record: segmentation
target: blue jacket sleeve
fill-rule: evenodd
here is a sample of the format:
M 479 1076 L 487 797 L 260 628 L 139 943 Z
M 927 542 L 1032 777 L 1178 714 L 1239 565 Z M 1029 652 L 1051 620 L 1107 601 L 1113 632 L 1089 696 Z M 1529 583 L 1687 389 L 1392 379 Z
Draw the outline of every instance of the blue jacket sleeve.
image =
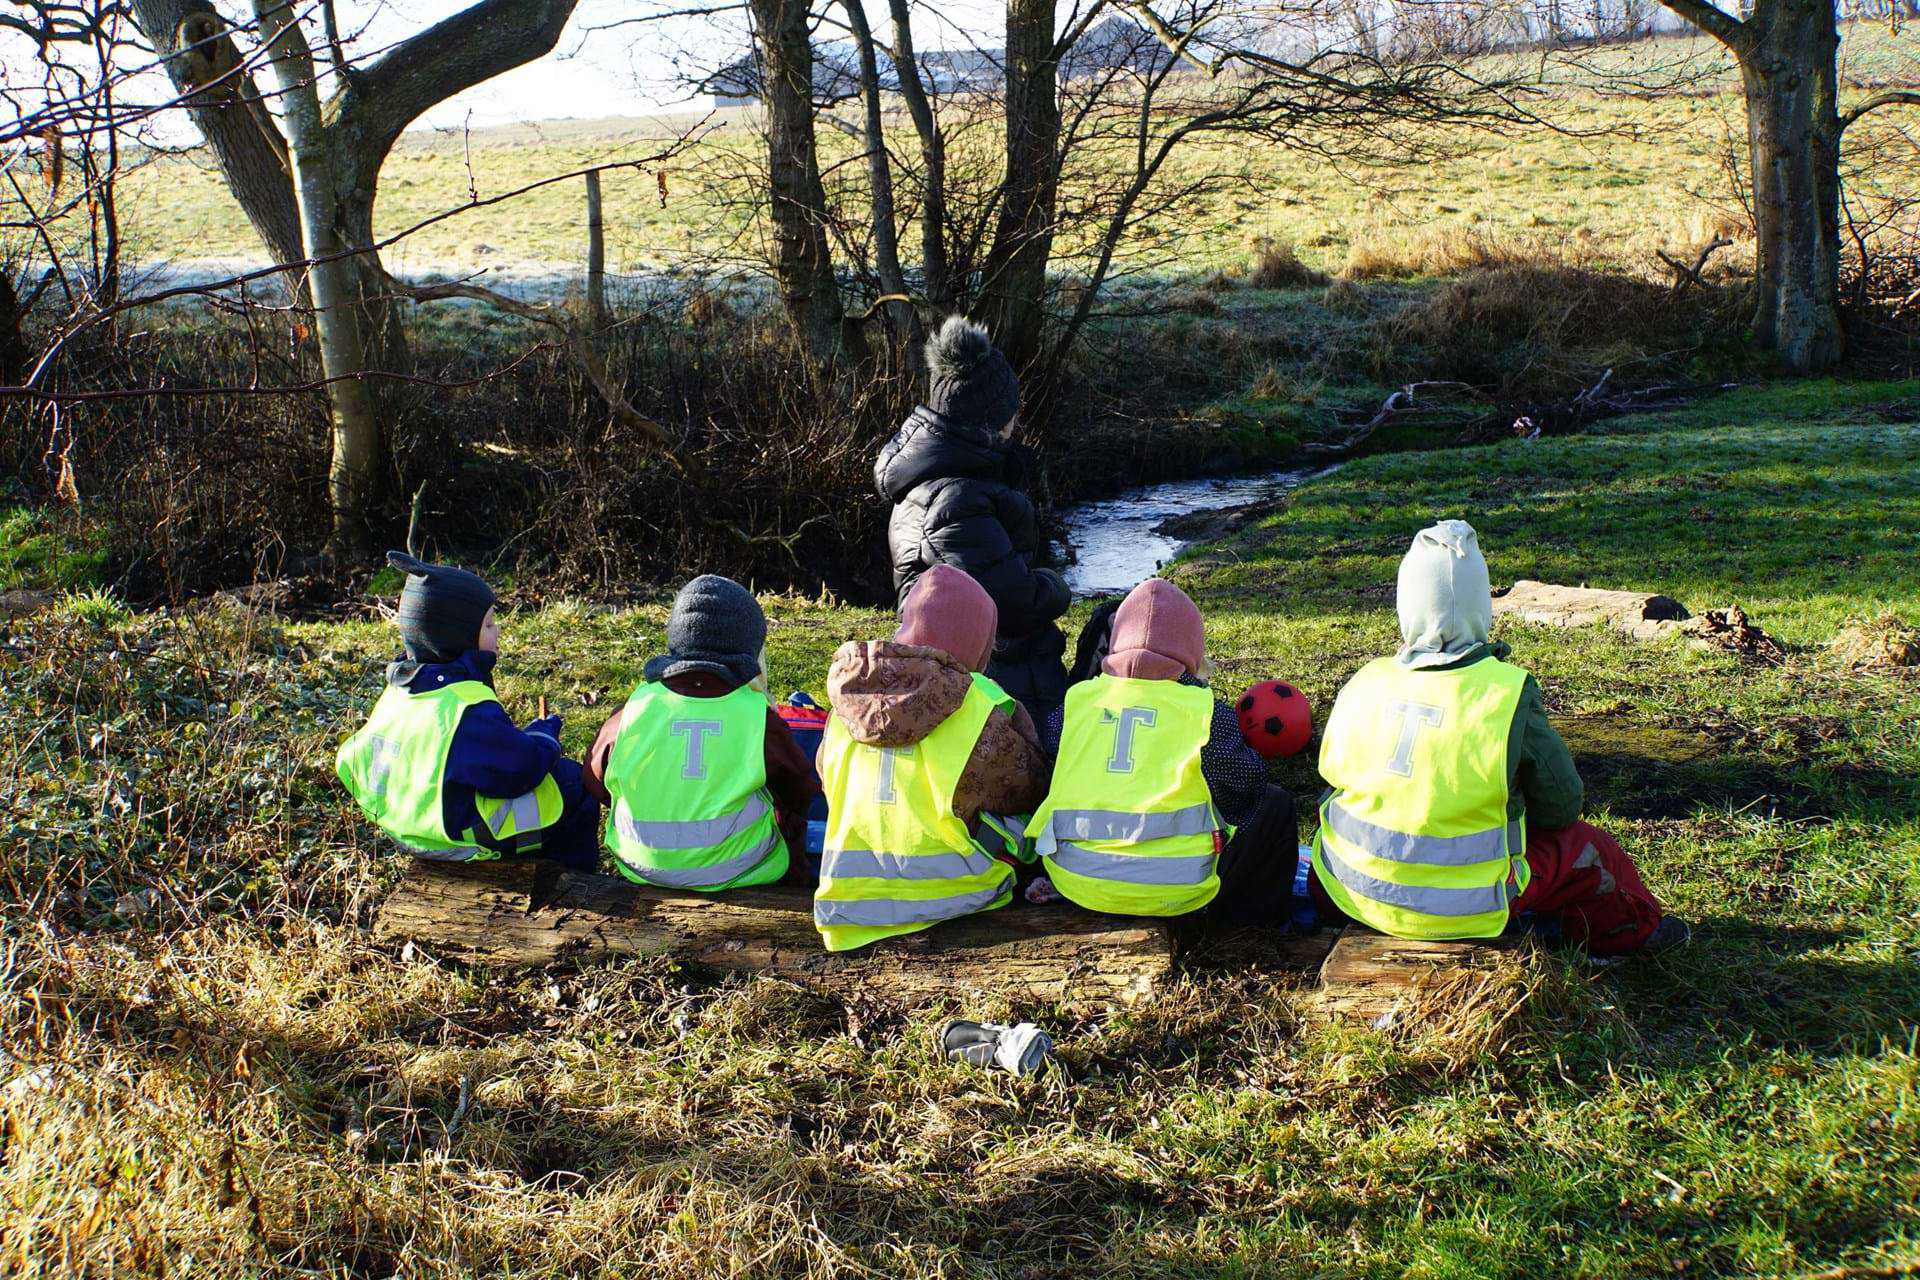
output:
M 551 771 L 562 754 L 557 737 L 545 732 L 549 722 L 538 722 L 527 730 L 518 729 L 499 703 L 482 703 L 468 706 L 455 732 L 447 759 L 446 776 L 448 782 L 473 788 L 480 795 L 507 798 L 530 791 Z
M 1226 822 L 1235 826 L 1243 825 L 1252 818 L 1268 787 L 1268 769 L 1266 763 L 1246 742 L 1240 730 L 1238 718 L 1232 707 L 1216 698 L 1207 744 L 1202 747 L 1201 764 L 1202 772 L 1216 807 Z

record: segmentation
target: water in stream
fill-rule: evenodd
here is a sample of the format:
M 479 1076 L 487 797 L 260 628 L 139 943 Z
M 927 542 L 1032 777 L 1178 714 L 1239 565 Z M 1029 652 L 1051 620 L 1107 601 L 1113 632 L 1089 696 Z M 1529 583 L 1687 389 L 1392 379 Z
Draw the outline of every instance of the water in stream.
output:
M 1323 469 L 1307 468 L 1242 476 L 1177 481 L 1145 486 L 1108 499 L 1075 505 L 1062 512 L 1068 539 L 1077 553 L 1077 560 L 1063 572 L 1076 597 L 1129 590 L 1188 545 L 1190 540 L 1158 529 L 1171 518 L 1199 512 L 1220 511 L 1274 498 Z

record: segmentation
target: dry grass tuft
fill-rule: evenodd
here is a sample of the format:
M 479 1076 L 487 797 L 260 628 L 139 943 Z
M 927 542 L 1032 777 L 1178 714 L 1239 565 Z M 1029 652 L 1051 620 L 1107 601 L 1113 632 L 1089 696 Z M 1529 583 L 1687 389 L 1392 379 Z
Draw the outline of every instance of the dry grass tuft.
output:
M 1694 350 L 1714 331 L 1718 296 L 1698 290 L 1679 295 L 1666 286 L 1619 273 L 1596 271 L 1545 255 L 1528 260 L 1511 259 L 1468 269 L 1389 318 L 1384 325 L 1383 374 L 1446 377 L 1491 387 L 1559 393 L 1575 383 L 1586 385 L 1600 370 L 1638 364 Z
M 1322 295 L 1322 305 L 1332 311 L 1345 315 L 1364 314 L 1368 308 L 1368 301 L 1365 289 L 1356 281 L 1343 275 L 1332 280 Z
M 1852 621 L 1839 631 L 1829 646 L 1829 653 L 1840 662 L 1858 669 L 1894 669 L 1920 666 L 1920 628 L 1913 627 L 1895 614 L 1887 613 L 1872 619 Z
M 1327 274 L 1302 262 L 1291 242 L 1263 237 L 1254 242 L 1251 264 L 1245 280 L 1249 287 L 1261 289 L 1280 289 L 1324 286 L 1328 281 Z
M 1469 228 L 1457 226 L 1433 226 L 1394 236 L 1374 234 L 1355 240 L 1339 276 L 1348 281 L 1455 275 L 1468 271 L 1537 261 L 1545 254 L 1542 246 L 1532 241 L 1500 238 Z

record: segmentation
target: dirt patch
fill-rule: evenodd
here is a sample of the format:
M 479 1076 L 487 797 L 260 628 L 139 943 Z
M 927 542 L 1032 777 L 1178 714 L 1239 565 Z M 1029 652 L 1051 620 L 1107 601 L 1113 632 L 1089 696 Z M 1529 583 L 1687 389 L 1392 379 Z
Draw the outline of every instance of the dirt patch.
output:
M 1874 619 L 1849 622 L 1835 637 L 1828 647 L 1830 654 L 1842 663 L 1857 669 L 1892 669 L 1920 667 L 1920 630 L 1907 624 L 1896 615 L 1886 614 Z

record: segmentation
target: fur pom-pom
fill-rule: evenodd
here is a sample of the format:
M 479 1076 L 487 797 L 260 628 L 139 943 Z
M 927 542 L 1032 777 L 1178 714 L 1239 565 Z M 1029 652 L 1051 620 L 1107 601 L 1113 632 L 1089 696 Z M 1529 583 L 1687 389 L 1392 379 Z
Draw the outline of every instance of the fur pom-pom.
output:
M 948 317 L 926 345 L 926 357 L 930 377 L 935 381 L 964 381 L 995 353 L 991 337 L 984 326 L 957 314 Z

